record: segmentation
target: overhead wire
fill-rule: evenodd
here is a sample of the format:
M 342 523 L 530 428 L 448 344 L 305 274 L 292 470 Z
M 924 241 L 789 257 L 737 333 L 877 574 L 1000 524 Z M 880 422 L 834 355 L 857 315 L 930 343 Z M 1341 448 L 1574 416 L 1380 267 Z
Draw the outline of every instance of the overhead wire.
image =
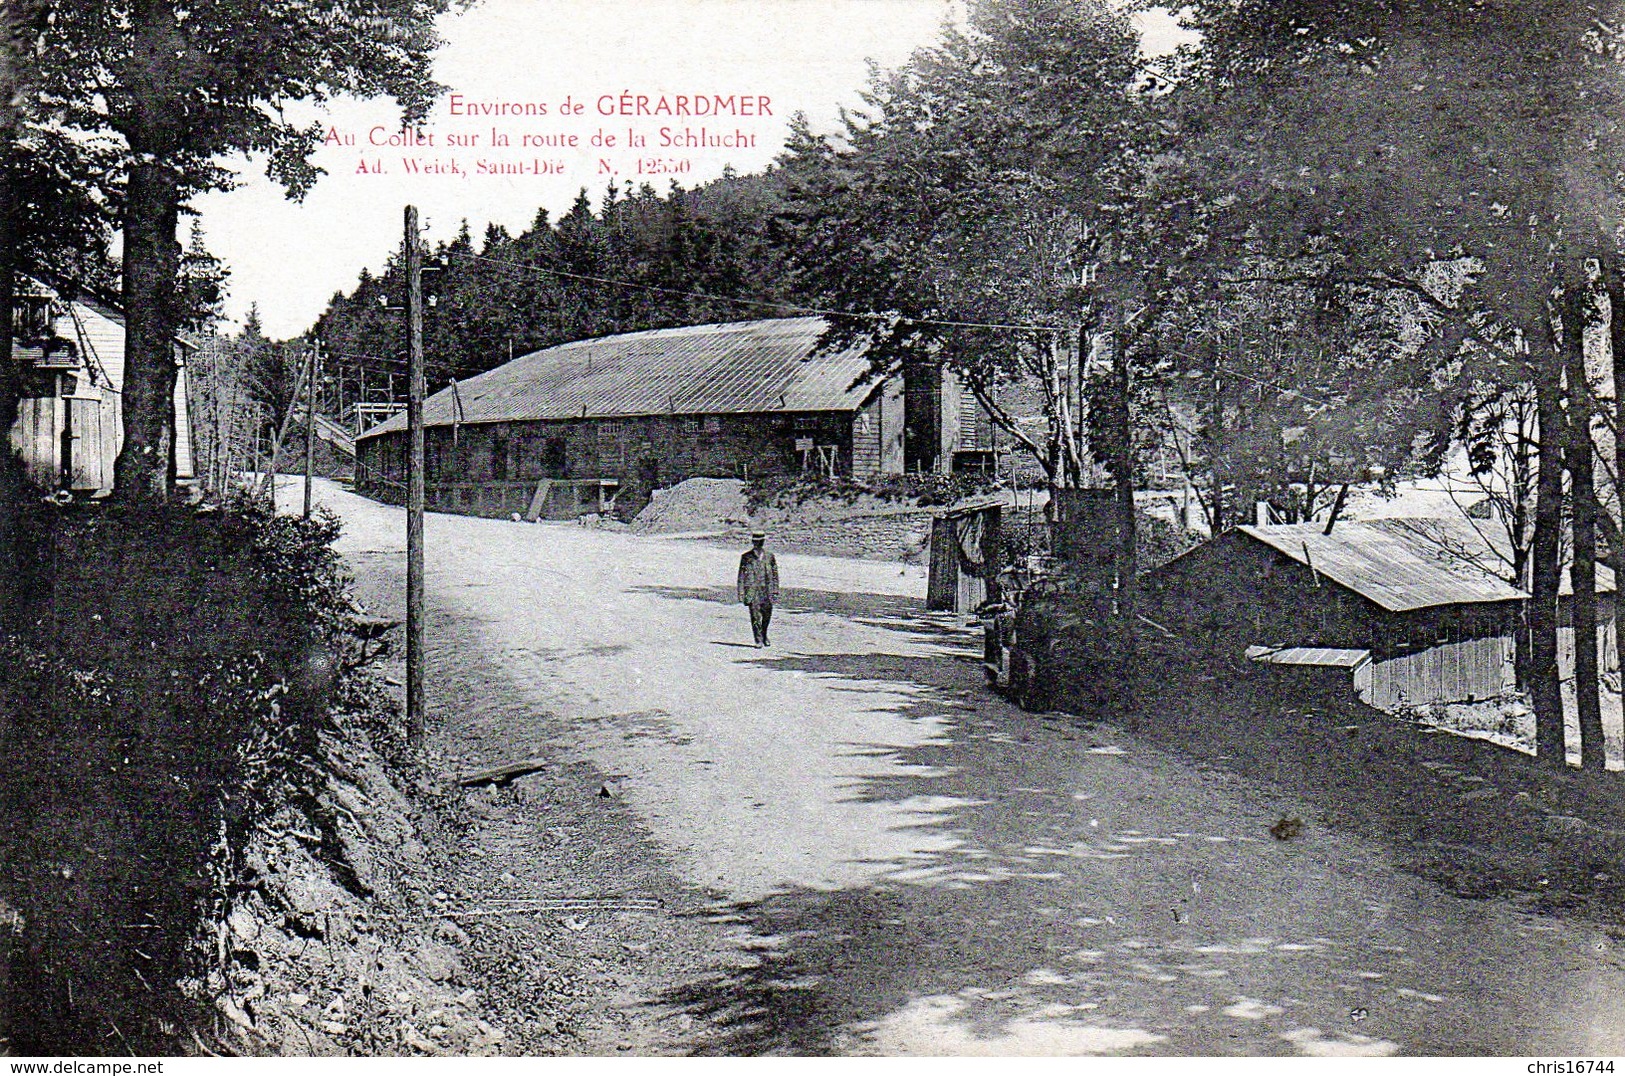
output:
M 466 252 L 447 252 L 449 257 L 594 284 L 739 306 L 786 311 L 812 316 L 840 317 L 868 321 L 894 321 L 908 325 L 1000 331 L 1065 332 L 1064 327 L 1039 323 L 987 322 L 952 319 L 924 318 L 814 306 L 779 300 L 756 299 L 674 288 L 535 265 Z M 1281 393 L 1295 395 L 1309 402 L 1329 407 L 1331 403 L 1301 389 L 1290 387 L 1237 370 L 1215 365 L 1213 371 L 1237 377 Z M 353 361 L 368 361 L 406 367 L 407 359 L 352 353 L 332 352 L 330 357 Z M 464 372 L 461 366 L 445 363 L 429 363 L 425 366 L 439 373 L 450 373 L 454 378 Z

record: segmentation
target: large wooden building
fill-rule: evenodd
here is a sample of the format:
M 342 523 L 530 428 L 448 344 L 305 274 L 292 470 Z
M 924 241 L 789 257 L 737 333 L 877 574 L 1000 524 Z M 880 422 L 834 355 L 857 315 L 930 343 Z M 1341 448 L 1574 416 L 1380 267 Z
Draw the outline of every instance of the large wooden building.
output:
M 10 433 L 10 446 L 20 457 L 28 480 L 40 488 L 94 497 L 107 494 L 113 487 L 113 465 L 123 440 L 121 396 L 125 370 L 125 320 L 119 309 L 93 298 L 60 291 L 20 276 L 14 303 L 14 335 L 12 359 L 22 375 L 23 389 L 18 418 Z M 172 418 L 174 479 L 185 481 L 194 477 L 184 343 L 177 342 L 175 353 L 177 372 Z
M 1321 524 L 1244 526 L 1203 544 L 1144 576 L 1142 584 L 1149 616 L 1187 638 L 1206 641 L 1213 649 L 1276 665 L 1334 664 L 1359 680 L 1361 697 L 1380 709 L 1493 699 L 1514 688 L 1515 639 L 1528 593 L 1505 580 L 1502 554 L 1488 536 L 1463 519 L 1394 519 L 1338 523 L 1328 535 Z M 1614 607 L 1612 574 L 1599 567 L 1599 632 L 1605 656 L 1613 653 Z M 1572 662 L 1572 630 L 1564 628 L 1561 643 Z M 1354 658 L 1362 653 L 1369 657 L 1369 668 Z
M 636 513 L 652 492 L 690 477 L 753 477 L 813 470 L 865 479 L 905 469 L 902 379 L 874 379 L 861 349 L 822 354 L 816 346 L 825 323 L 816 318 L 791 318 L 654 330 L 580 341 L 538 351 L 438 391 L 425 402 L 426 501 L 431 508 L 474 515 L 567 518 L 590 512 Z M 400 413 L 357 438 L 357 489 L 378 499 L 399 502 L 405 489 L 406 419 Z

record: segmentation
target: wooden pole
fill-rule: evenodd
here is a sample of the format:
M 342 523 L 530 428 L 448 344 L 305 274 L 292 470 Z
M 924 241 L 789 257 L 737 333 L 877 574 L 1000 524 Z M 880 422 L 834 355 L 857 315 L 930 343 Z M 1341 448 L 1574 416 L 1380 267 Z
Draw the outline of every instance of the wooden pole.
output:
M 425 392 L 422 303 L 422 249 L 420 243 L 418 209 L 414 206 L 405 207 L 404 257 L 407 281 L 407 308 L 409 351 L 407 499 L 406 713 L 409 739 L 420 742 L 426 727 L 423 672 L 424 650 L 424 446 L 423 405 Z
M 305 462 L 303 507 L 303 518 L 309 520 L 312 510 L 312 487 L 314 463 L 316 397 L 316 384 L 319 368 L 320 339 L 314 342 L 307 361 L 307 392 Z

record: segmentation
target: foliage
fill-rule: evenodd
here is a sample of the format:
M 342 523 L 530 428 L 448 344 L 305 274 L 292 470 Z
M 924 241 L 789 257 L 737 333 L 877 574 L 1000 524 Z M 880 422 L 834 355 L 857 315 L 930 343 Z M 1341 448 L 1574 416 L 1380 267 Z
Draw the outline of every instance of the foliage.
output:
M 193 219 L 189 243 L 181 259 L 178 283 L 182 293 L 180 308 L 182 326 L 189 330 L 205 332 L 221 319 L 229 271 L 207 248 L 200 221 Z
M 36 508 L 49 539 L 49 605 L 27 636 L 0 638 L 0 660 L 10 672 L 0 683 L 0 750 L 17 763 L 17 777 L 0 790 L 0 896 L 22 911 L 47 966 L 22 970 L 0 1013 L 17 1014 L 12 1041 L 40 1048 L 87 1042 L 79 1013 L 112 1019 L 147 1053 L 175 1052 L 174 1029 L 188 1020 L 171 987 L 193 961 L 213 959 L 215 939 L 194 948 L 188 944 L 200 916 L 221 910 L 243 874 L 233 857 L 247 833 L 286 805 L 309 807 L 326 785 L 319 738 L 337 720 L 358 723 L 386 750 L 399 741 L 400 724 L 371 674 L 347 661 L 348 578 L 332 545 L 339 523 L 325 513 L 310 520 L 273 515 L 252 501 L 211 511 Z M 118 923 L 149 922 L 162 928 L 144 937 L 140 959 L 124 945 L 101 946 L 98 930 L 123 938 Z M 66 863 L 72 875 L 33 870 L 19 876 L 2 864 Z M 59 1006 L 63 975 L 75 980 L 79 1009 Z M 80 914 L 88 900 L 102 909 L 92 918 Z
M 1284 4 L 1198 0 L 1191 12 L 1207 39 L 1188 69 L 1189 107 L 1208 122 L 1190 155 L 1232 195 L 1216 243 L 1252 238 L 1272 257 L 1295 258 L 1320 243 L 1336 254 L 1340 280 L 1406 291 L 1438 309 L 1444 329 L 1432 354 L 1436 388 L 1474 408 L 1524 384 L 1532 385 L 1536 417 L 1533 520 L 1529 535 L 1531 668 L 1542 755 L 1561 761 L 1564 724 L 1558 678 L 1556 613 L 1565 500 L 1573 500 L 1577 572 L 1591 560 L 1596 496 L 1589 468 L 1591 434 L 1582 342 L 1591 309 L 1589 258 L 1603 261 L 1605 279 L 1616 275 L 1625 144 L 1621 129 L 1622 47 L 1617 6 L 1553 0 L 1513 6 L 1461 0 L 1429 5 L 1374 5 L 1338 0 L 1294 0 Z M 1426 269 L 1443 258 L 1472 265 L 1471 286 L 1452 296 L 1429 286 Z M 1582 711 L 1595 699 L 1595 677 L 1581 670 Z M 1577 585 L 1575 617 L 1588 617 L 1593 598 Z M 1468 346 L 1473 337 L 1513 341 L 1514 347 Z M 1564 489 L 1565 452 L 1574 479 Z
M 1057 5 L 1037 0 L 985 0 L 971 5 L 967 28 L 946 30 L 941 45 L 920 51 L 900 70 L 873 75 L 863 111 L 849 114 L 839 139 L 817 136 L 800 122 L 780 163 L 789 201 L 782 226 L 796 253 L 795 268 L 826 304 L 858 315 L 833 319 L 828 346 L 865 342 L 876 369 L 891 372 L 917 362 L 951 367 L 1006 434 L 1036 459 L 1055 485 L 1078 485 L 1091 462 L 1085 428 L 1102 448 L 1104 409 L 1083 404 L 1082 336 L 1095 331 L 1118 332 L 1140 282 L 1138 208 L 1164 129 L 1157 123 L 1153 97 L 1140 91 L 1140 63 L 1129 11 L 1101 4 Z M 1007 399 L 1017 386 L 1035 389 L 1048 424 L 1043 434 L 1030 433 Z M 1113 359 L 1128 362 L 1135 354 L 1125 338 Z
M 306 626 L 318 636 L 328 640 L 342 628 L 355 607 L 349 595 L 352 580 L 333 544 L 343 528 L 340 519 L 325 507 L 317 506 L 310 518 L 274 512 L 261 501 L 241 497 L 232 504 L 227 514 L 227 533 L 240 536 L 252 551 L 266 586 L 295 622 Z
M 1158 347 L 1171 357 L 1157 386 L 1165 442 L 1173 448 L 1199 497 L 1210 530 L 1250 517 L 1255 502 L 1268 502 L 1278 522 L 1308 521 L 1332 508 L 1345 483 L 1390 483 L 1408 469 L 1433 469 L 1446 446 L 1457 403 L 1441 381 L 1440 358 L 1430 350 L 1439 338 L 1439 318 L 1431 306 L 1405 291 L 1336 281 L 1337 256 L 1327 252 L 1288 261 L 1255 257 L 1223 271 L 1218 288 L 1175 290 L 1182 300 L 1164 314 Z M 1435 276 L 1448 277 L 1454 266 L 1434 266 Z
M 173 337 L 189 318 L 188 302 L 199 299 L 196 274 L 189 276 L 175 232 L 186 196 L 232 183 L 220 160 L 234 154 L 263 154 L 268 174 L 295 197 L 303 197 L 319 175 L 310 158 L 320 139 L 321 124 L 296 124 L 285 106 L 294 101 L 326 101 L 341 95 L 391 96 L 401 105 L 405 124 L 420 123 L 439 88 L 427 75 L 437 39 L 433 24 L 451 0 L 304 0 L 268 5 L 229 0 L 181 5 L 169 0 L 93 0 L 53 7 L 39 27 L 32 74 L 38 109 L 77 140 L 111 136 L 121 141 L 120 172 L 107 186 L 122 184 L 123 302 L 127 317 L 125 381 L 122 392 L 124 443 L 114 468 L 116 498 L 167 501 L 174 434 L 168 409 L 174 386 Z
M 440 270 L 425 277 L 425 289 L 438 300 L 425 313 L 425 346 L 431 383 L 471 376 L 505 363 L 511 357 L 569 341 L 623 332 L 788 313 L 772 302 L 792 299 L 781 251 L 768 232 L 778 205 L 777 180 L 771 176 L 730 177 L 686 191 L 674 183 L 663 196 L 647 185 L 608 187 L 596 209 L 583 189 L 570 210 L 554 222 L 544 209 L 517 237 L 493 224 L 477 239 L 466 229 L 430 250 L 427 262 Z M 352 291 L 335 295 L 309 334 L 324 342 L 327 368 L 346 372 L 340 409 L 363 397 L 374 398 L 396 376 L 397 396 L 404 392 L 404 328 L 399 314 L 387 308 L 404 302 L 404 271 L 394 257 L 379 276 L 364 270 Z M 724 299 L 740 295 L 762 301 L 760 305 L 741 305 Z M 609 286 L 601 280 L 627 281 L 632 287 Z
M 794 507 L 816 499 L 840 500 L 850 504 L 864 497 L 891 502 L 910 502 L 920 507 L 948 506 L 963 498 L 1001 488 L 1001 483 L 988 476 L 971 473 L 950 474 L 912 473 L 879 476 L 873 480 L 858 480 L 842 475 L 828 476 L 817 471 L 770 476 L 750 480 L 744 488 L 747 509 L 754 514 L 768 508 Z
M 1137 523 L 1136 534 L 1139 550 L 1137 560 L 1142 572 L 1149 572 L 1200 544 L 1198 537 L 1191 532 L 1167 520 L 1141 513 Z

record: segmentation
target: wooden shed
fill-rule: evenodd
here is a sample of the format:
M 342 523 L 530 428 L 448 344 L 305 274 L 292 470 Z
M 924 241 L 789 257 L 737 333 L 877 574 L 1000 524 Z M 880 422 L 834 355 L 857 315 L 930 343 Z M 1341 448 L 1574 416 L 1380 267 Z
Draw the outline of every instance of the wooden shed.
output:
M 113 465 L 123 441 L 121 396 L 125 369 L 125 321 L 120 310 L 95 298 L 62 292 L 27 278 L 19 278 L 14 310 L 15 333 L 11 358 L 22 373 L 23 391 L 17 421 L 10 432 L 11 447 L 19 454 L 29 481 L 43 489 L 63 489 L 85 496 L 100 496 L 112 491 Z M 176 341 L 177 376 L 172 411 L 175 478 L 182 481 L 194 478 L 184 342 Z
M 1513 688 L 1515 637 L 1527 594 L 1497 574 L 1498 552 L 1468 521 L 1398 519 L 1339 523 L 1329 535 L 1320 524 L 1243 527 L 1227 533 L 1146 574 L 1141 586 L 1147 603 L 1160 622 L 1222 654 L 1244 655 L 1251 648 L 1370 652 L 1368 702 L 1381 709 L 1491 699 Z
M 927 607 L 933 610 L 966 613 L 974 612 L 987 601 L 999 598 L 997 578 L 1004 565 L 1001 536 L 1002 501 L 990 498 L 958 504 L 936 516 L 932 522 Z

